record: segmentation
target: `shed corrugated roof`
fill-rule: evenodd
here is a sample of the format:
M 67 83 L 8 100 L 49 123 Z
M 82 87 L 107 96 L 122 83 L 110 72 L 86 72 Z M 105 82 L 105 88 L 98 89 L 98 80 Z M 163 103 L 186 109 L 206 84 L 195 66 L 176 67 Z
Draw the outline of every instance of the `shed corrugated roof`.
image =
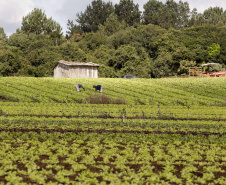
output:
M 61 63 L 69 66 L 95 66 L 99 67 L 99 64 L 97 64 L 90 62 L 77 62 L 67 61 L 61 60 L 57 63 Z

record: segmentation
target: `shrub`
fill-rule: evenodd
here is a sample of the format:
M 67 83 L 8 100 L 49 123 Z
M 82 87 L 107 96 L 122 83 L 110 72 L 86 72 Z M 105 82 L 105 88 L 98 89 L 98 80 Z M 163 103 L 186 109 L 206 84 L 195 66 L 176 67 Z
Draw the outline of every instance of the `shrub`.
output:
M 93 94 L 89 96 L 86 100 L 88 103 L 93 104 L 126 104 L 126 103 L 125 99 L 121 98 L 116 98 L 118 99 L 113 100 L 108 96 L 103 94 L 99 95 L 100 94 Z
M 87 102 L 91 104 L 110 104 L 111 103 L 111 99 L 106 95 L 100 94 L 102 95 L 92 94 L 94 95 L 90 95 L 87 99 Z

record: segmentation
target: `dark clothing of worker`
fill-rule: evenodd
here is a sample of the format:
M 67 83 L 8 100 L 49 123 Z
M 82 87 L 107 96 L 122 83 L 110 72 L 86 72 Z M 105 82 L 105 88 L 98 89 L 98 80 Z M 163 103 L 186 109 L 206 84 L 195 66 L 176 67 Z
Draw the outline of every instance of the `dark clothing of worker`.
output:
M 76 84 L 75 87 L 77 91 L 80 91 L 80 87 L 81 89 L 82 87 L 85 92 L 85 88 L 81 85 L 83 84 Z
M 96 92 L 98 89 L 101 94 L 102 92 L 103 86 L 101 85 L 97 85 L 95 86 L 94 84 L 93 89 L 94 87 Z
M 84 92 L 85 90 L 85 89 L 82 84 L 78 84 L 79 86 L 79 88 L 83 88 Z

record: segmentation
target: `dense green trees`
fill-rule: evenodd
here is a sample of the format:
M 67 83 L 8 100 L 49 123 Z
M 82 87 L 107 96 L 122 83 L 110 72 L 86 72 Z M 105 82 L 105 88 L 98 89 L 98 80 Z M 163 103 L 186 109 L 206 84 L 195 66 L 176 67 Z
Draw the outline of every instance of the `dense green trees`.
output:
M 60 25 L 50 18 L 47 18 L 44 12 L 39 9 L 35 9 L 23 18 L 21 29 L 19 29 L 8 38 L 4 32 L 4 28 L 0 28 L 0 76 L 18 75 L 39 77 L 52 75 L 55 64 L 60 60 L 92 62 L 100 64 L 99 73 L 99 77 L 121 77 L 126 74 L 131 74 L 146 78 L 187 74 L 189 66 L 201 66 L 202 63 L 213 62 L 222 63 L 224 68 L 226 64 L 226 11 L 218 7 L 210 8 L 198 14 L 196 8 L 190 12 L 188 3 L 180 1 L 178 3 L 173 0 L 167 0 L 165 4 L 156 0 L 149 0 L 144 6 L 144 11 L 142 15 L 137 4 L 136 6 L 132 0 L 120 0 L 119 4 L 113 5 L 110 2 L 106 3 L 100 0 L 95 0 L 87 8 L 84 12 L 77 14 L 77 23 L 68 20 L 68 29 L 66 38 L 62 35 Z
M 139 10 L 139 6 L 137 3 L 136 6 L 133 2 L 133 0 L 120 0 L 119 4 L 116 4 L 115 7 L 115 14 L 118 15 L 120 21 L 125 21 L 128 25 L 129 26 L 133 26 L 138 27 L 136 26 L 140 25 L 141 13 Z
M 90 4 L 92 5 L 88 5 L 85 11 L 77 14 L 77 17 L 76 22 L 79 24 L 74 24 L 73 20 L 68 20 L 68 27 L 69 31 L 68 32 L 67 31 L 69 39 L 73 34 L 74 33 L 79 33 L 94 32 L 98 31 L 99 24 L 100 25 L 104 25 L 107 19 L 110 17 L 110 20 L 114 19 L 114 21 L 118 22 L 118 21 L 124 24 L 125 22 L 128 26 L 132 26 L 137 27 L 141 22 L 141 13 L 139 10 L 139 5 L 137 4 L 135 5 L 132 0 L 120 0 L 119 4 L 116 4 L 114 7 L 111 2 L 106 3 L 101 0 L 95 0 Z M 118 16 L 114 18 L 114 14 Z
M 155 0 L 149 0 L 145 5 L 144 3 L 143 9 L 144 7 L 143 18 L 143 22 L 145 25 L 150 24 L 159 25 L 161 17 L 159 16 L 161 12 L 160 10 L 162 9 L 163 5 L 163 3 L 159 1 Z
M 158 25 L 164 28 L 174 28 L 178 29 L 180 28 L 187 27 L 188 25 L 190 11 L 189 4 L 186 2 L 179 1 L 179 3 L 174 2 L 176 1 L 171 0 L 167 0 L 165 4 L 156 0 L 149 0 L 145 5 L 144 3 L 143 22 L 145 24 L 153 24 Z
M 0 40 L 4 42 L 7 41 L 7 36 L 4 31 L 4 28 L 0 27 Z
M 41 9 L 37 9 L 35 8 L 34 10 L 22 19 L 22 25 L 21 29 L 23 33 L 28 34 L 32 33 L 39 34 L 49 34 L 53 32 L 58 32 L 56 33 L 61 34 L 61 30 L 62 30 L 61 26 L 53 20 L 51 19 L 53 18 L 47 18 L 44 11 L 43 13 Z
M 205 10 L 203 14 L 198 14 L 196 9 L 194 9 L 191 13 L 191 17 L 189 21 L 189 26 L 196 26 L 209 25 L 213 25 L 224 26 L 226 23 L 226 10 L 224 11 L 223 12 L 223 8 L 218 7 L 214 7 L 214 8 L 211 7 L 206 10 Z
M 195 26 L 210 25 L 218 25 L 222 26 L 226 24 L 226 11 L 223 11 L 223 8 L 217 7 L 213 7 L 215 8 L 210 7 L 209 9 L 205 10 L 203 14 L 199 13 L 197 13 L 197 9 L 192 9 L 194 10 L 190 11 L 189 4 L 186 2 L 179 1 L 178 3 L 173 0 L 167 0 L 165 4 L 157 0 L 150 0 L 145 4 L 144 5 L 143 20 L 143 24 L 153 24 L 158 25 L 167 29 L 172 27 L 176 29 L 187 27 Z
M 223 8 L 217 7 L 213 7 L 215 8 L 210 7 L 210 8 L 204 11 L 203 16 L 206 21 L 206 25 L 207 24 L 215 25 L 220 24 L 222 25 L 226 23 L 226 11 L 223 11 Z
M 0 76 L 7 76 L 12 75 L 16 73 L 17 73 L 21 66 L 21 61 L 14 48 L 9 47 L 8 42 L 8 40 L 5 33 L 3 28 L 0 28 Z
M 104 23 L 106 19 L 114 10 L 114 8 L 111 2 L 106 3 L 101 0 L 95 0 L 93 1 L 92 1 L 91 5 L 88 5 L 87 9 L 83 12 L 77 14 L 77 18 L 76 20 L 79 24 L 83 32 L 94 32 L 98 30 L 99 23 L 100 24 L 104 24 Z
M 118 16 L 116 14 L 112 13 L 106 20 L 104 24 L 105 25 L 99 25 L 99 31 L 101 31 L 108 36 L 109 36 L 117 32 L 118 31 L 126 28 L 126 22 L 122 20 L 123 21 L 119 21 Z

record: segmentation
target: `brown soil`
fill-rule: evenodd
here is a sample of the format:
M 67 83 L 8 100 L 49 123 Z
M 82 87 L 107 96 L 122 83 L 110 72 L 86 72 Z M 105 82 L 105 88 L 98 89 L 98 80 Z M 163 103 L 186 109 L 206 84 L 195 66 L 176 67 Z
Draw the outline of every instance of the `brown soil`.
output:
M 226 119 L 216 118 L 177 118 L 168 116 L 164 117 L 155 117 L 149 116 L 135 115 L 131 117 L 128 117 L 128 116 L 124 118 L 125 120 L 128 119 L 140 119 L 162 120 L 179 120 L 183 121 L 184 120 L 201 121 L 224 121 L 225 123 Z M 85 115 L 73 115 L 68 116 L 64 115 L 61 116 L 57 115 L 37 115 L 23 114 L 23 116 L 33 117 L 37 117 L 54 118 L 69 118 L 67 119 L 74 118 L 94 118 L 109 119 L 107 118 L 116 119 L 124 119 L 120 116 L 111 116 L 106 114 L 102 115 L 95 116 Z M 18 116 L 19 115 L 2 115 L 6 117 Z
M 123 172 L 121 170 L 117 168 L 117 166 L 110 161 L 110 163 L 104 163 L 102 158 L 103 157 L 99 156 L 94 159 L 96 163 L 94 165 L 86 164 L 82 163 L 82 159 L 80 159 L 76 162 L 79 164 L 84 164 L 89 171 L 93 173 L 97 173 L 98 174 L 103 172 L 103 170 L 98 166 L 102 165 L 107 166 L 110 168 L 107 173 L 111 173 L 116 174 Z M 162 164 L 159 164 L 158 161 L 150 161 L 149 164 L 146 164 L 154 167 L 152 171 L 156 174 L 159 174 L 164 171 L 164 167 L 166 167 Z M 40 167 L 39 171 L 40 170 L 46 169 L 47 164 L 42 163 L 42 160 L 47 159 L 48 161 L 49 157 L 48 155 L 41 155 L 38 157 L 40 158 L 35 160 L 35 163 Z M 62 166 L 67 170 L 71 170 L 72 167 L 71 164 L 66 163 L 65 160 L 68 158 L 63 156 L 58 156 L 59 161 L 58 165 Z M 128 163 L 124 165 L 128 167 L 129 167 L 130 170 L 135 172 L 137 174 L 141 172 L 140 170 L 141 168 L 144 164 L 136 164 Z M 55 179 L 55 175 L 59 172 L 54 169 L 50 169 L 52 170 L 52 174 L 48 175 L 46 175 L 46 182 L 59 182 Z M 181 178 L 181 172 L 185 166 L 181 164 L 181 165 L 174 164 L 175 171 L 172 173 L 175 175 L 179 178 Z M 24 175 L 20 174 L 18 176 L 23 178 L 23 182 L 30 184 L 35 184 L 38 182 L 35 182 L 31 179 L 30 179 L 28 175 Z M 197 177 L 203 177 L 203 167 L 201 166 L 196 165 L 197 169 L 197 171 L 195 172 L 191 172 Z M 79 182 L 75 179 L 85 170 L 81 170 L 81 171 L 76 172 L 72 175 L 65 176 L 67 177 L 72 181 Z M 26 171 L 27 169 L 23 163 L 24 162 L 16 161 L 13 165 L 17 165 L 18 169 Z M 226 176 L 226 172 L 214 172 L 215 178 L 216 179 Z M 0 176 L 0 183 L 8 184 L 7 183 L 6 178 L 5 180 L 6 175 L 3 176 Z M 101 175 L 96 178 L 99 182 L 99 183 L 104 181 L 103 178 Z M 222 165 L 221 164 L 221 167 L 224 171 L 226 168 L 226 166 Z M 183 180 L 183 184 L 186 184 L 186 180 L 184 178 Z M 106 184 L 110 184 L 111 182 L 110 181 L 106 181 L 105 180 Z M 163 180 L 168 182 L 168 180 L 163 178 L 160 178 Z M 122 177 L 118 177 L 122 180 L 123 181 Z M 115 158 L 117 157 L 113 156 L 115 160 Z M 172 184 L 174 183 L 169 183 Z
M 4 129 L 6 128 L 2 129 L 0 129 L 0 132 L 4 131 L 7 132 L 23 132 L 21 133 L 34 132 L 40 133 L 42 132 L 53 133 L 58 132 L 63 133 L 67 133 L 72 132 L 76 134 L 79 133 L 100 133 L 98 134 L 107 133 L 111 134 L 114 133 L 126 133 L 145 134 L 179 134 L 183 136 L 186 135 L 203 135 L 207 137 L 211 135 L 225 136 L 226 135 L 226 131 L 225 133 L 209 132 L 205 132 L 183 131 L 174 131 L 176 132 L 168 131 L 134 131 L 120 130 L 122 131 L 116 130 L 107 130 L 103 129 L 97 130 L 86 130 L 78 129 L 68 130 L 59 128 L 53 129 L 36 129 L 18 128 Z M 124 147 L 122 146 L 118 146 L 118 148 L 120 148 L 124 149 Z M 86 151 L 87 153 L 88 155 L 88 151 Z

